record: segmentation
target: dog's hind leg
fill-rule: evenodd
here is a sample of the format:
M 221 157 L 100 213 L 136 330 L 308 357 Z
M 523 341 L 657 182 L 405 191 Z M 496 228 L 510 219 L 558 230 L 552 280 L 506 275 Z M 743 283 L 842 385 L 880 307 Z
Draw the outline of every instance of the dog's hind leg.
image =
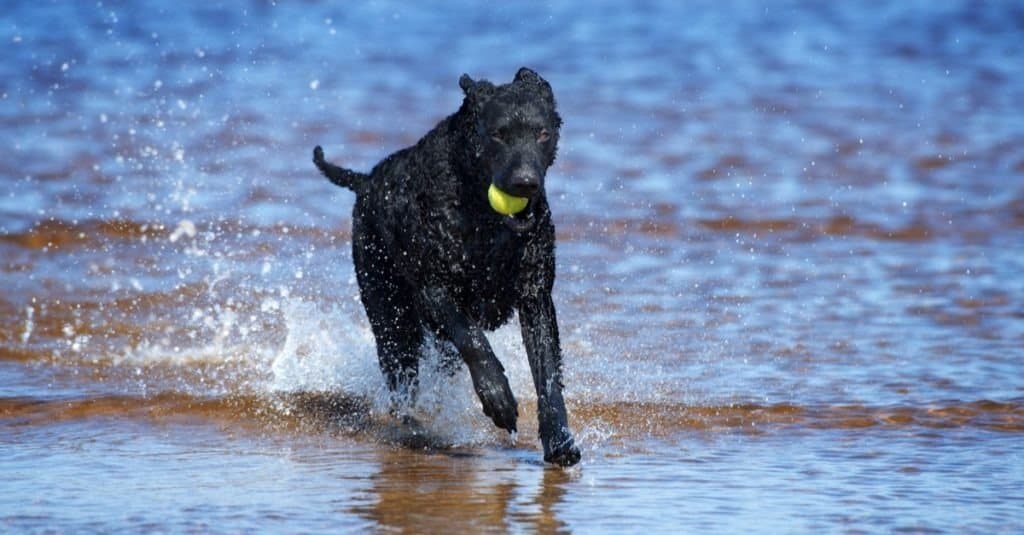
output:
M 375 338 L 379 364 L 396 402 L 404 400 L 411 401 L 415 399 L 420 354 L 423 337 L 422 323 L 415 309 L 412 292 L 394 269 L 388 269 L 389 259 L 384 256 L 383 249 L 368 233 L 359 233 L 353 239 L 353 254 L 360 294 Z

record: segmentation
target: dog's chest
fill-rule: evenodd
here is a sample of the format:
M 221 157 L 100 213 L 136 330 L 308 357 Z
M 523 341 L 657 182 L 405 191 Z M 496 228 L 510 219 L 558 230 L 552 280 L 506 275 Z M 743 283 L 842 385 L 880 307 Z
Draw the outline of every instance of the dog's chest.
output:
M 511 314 L 517 289 L 524 247 L 521 241 L 508 233 L 500 232 L 495 233 L 481 232 L 472 232 L 464 236 L 463 265 L 461 270 L 464 275 L 459 282 L 462 303 L 467 312 L 478 321 L 493 328 L 505 322 Z

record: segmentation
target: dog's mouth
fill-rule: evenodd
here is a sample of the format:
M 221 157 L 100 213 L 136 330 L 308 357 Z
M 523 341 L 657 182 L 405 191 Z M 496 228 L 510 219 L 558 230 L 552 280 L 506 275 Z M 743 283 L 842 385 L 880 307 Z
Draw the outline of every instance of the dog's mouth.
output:
M 517 234 L 521 234 L 531 229 L 536 221 L 533 208 L 535 201 L 534 197 L 530 197 L 525 208 L 514 214 L 501 216 L 502 220 L 511 230 Z
M 534 187 L 499 187 L 496 182 L 489 186 L 487 196 L 491 208 L 513 232 L 520 233 L 524 232 L 532 227 L 534 223 L 533 209 L 538 189 Z

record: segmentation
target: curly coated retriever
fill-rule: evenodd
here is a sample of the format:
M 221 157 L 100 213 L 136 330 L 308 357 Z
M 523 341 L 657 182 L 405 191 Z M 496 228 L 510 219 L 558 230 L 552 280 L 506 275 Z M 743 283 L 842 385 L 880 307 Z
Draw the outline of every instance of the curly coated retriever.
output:
M 533 71 L 522 67 L 511 83 L 498 85 L 464 75 L 458 81 L 466 97 L 458 111 L 443 120 L 415 145 L 393 153 L 375 166 L 369 175 L 348 170 L 325 161 L 321 147 L 315 147 L 313 161 L 328 180 L 357 193 L 353 214 L 353 257 L 362 300 L 375 337 L 379 362 L 392 393 L 413 397 L 417 384 L 418 364 L 426 334 L 432 332 L 442 351 L 460 356 L 467 366 L 484 412 L 500 428 L 515 433 L 518 408 L 502 366 L 483 333 L 507 322 L 516 310 L 537 394 L 539 427 L 545 461 L 565 466 L 576 464 L 581 456 L 569 429 L 562 391 L 562 359 L 555 310 L 551 295 L 555 275 L 554 228 L 545 192 L 545 174 L 555 159 L 561 121 L 550 84 Z

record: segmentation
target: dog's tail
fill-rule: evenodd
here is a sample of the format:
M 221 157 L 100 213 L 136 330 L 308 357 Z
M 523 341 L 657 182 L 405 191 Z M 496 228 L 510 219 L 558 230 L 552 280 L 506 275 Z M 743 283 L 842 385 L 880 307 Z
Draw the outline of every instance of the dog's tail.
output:
M 313 162 L 322 173 L 325 176 L 334 184 L 351 190 L 358 193 L 368 178 L 368 175 L 343 168 L 326 161 L 324 158 L 323 151 L 320 146 L 316 146 L 313 153 Z

